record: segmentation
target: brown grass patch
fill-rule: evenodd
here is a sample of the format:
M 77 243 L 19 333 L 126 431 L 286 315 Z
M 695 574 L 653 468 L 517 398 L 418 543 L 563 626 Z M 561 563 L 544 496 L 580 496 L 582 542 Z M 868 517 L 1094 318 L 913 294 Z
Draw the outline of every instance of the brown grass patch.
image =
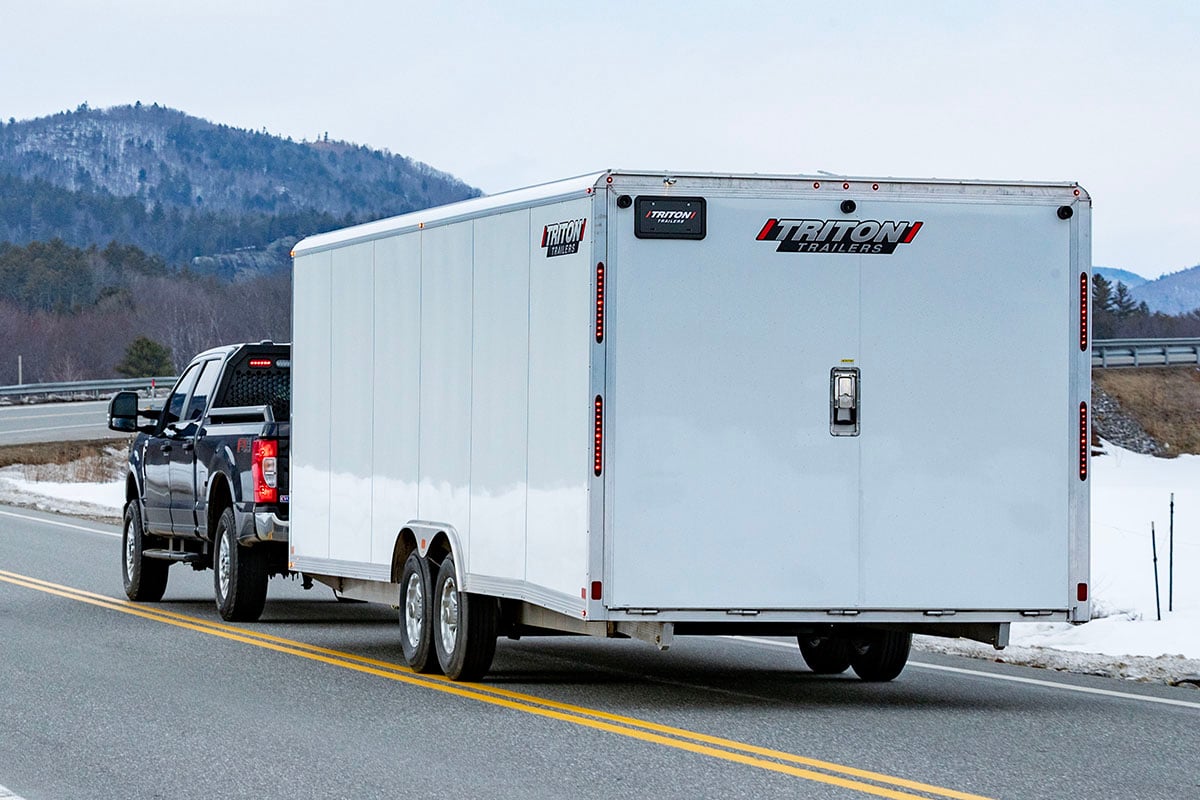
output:
M 1097 369 L 1092 372 L 1093 383 L 1118 400 L 1123 411 L 1137 420 L 1148 434 L 1169 447 L 1164 454 L 1177 455 L 1183 453 L 1200 454 L 1200 370 L 1194 367 L 1161 367 L 1157 368 L 1121 368 Z
M 19 444 L 0 446 L 0 468 L 16 465 L 23 465 L 23 475 L 28 480 L 43 480 L 69 482 L 107 482 L 123 475 L 123 465 L 128 447 L 127 443 L 120 440 L 99 440 L 44 443 Z

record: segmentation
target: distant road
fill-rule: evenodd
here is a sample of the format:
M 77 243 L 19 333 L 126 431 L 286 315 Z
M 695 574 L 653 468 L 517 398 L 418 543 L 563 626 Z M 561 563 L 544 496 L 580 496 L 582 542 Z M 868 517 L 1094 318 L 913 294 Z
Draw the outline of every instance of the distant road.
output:
M 107 428 L 107 411 L 108 401 L 91 401 L 53 404 L 0 406 L 0 445 L 79 440 L 90 440 L 127 437 L 129 435 L 112 431 Z

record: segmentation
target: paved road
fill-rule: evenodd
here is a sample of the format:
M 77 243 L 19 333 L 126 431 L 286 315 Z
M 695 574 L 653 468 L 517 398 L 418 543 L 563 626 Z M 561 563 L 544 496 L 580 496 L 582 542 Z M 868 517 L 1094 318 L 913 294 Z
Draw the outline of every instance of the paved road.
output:
M 303 592 L 295 582 L 273 581 L 263 622 L 252 625 L 222 625 L 211 604 L 211 575 L 174 566 L 164 603 L 134 606 L 121 600 L 117 530 L 87 522 L 0 507 L 0 784 L 29 800 L 57 798 L 521 798 L 912 798 L 1200 798 L 1196 742 L 1200 724 L 1200 693 L 922 654 L 890 685 L 864 684 L 851 677 L 821 678 L 804 670 L 794 646 L 781 640 L 681 639 L 666 654 L 640 643 L 577 638 L 501 640 L 493 674 L 483 684 L 457 685 L 414 675 L 401 666 L 395 617 L 388 607 L 336 603 L 326 589 Z
M 111 431 L 107 427 L 107 413 L 108 401 L 93 401 L 49 404 L 0 406 L 0 445 L 79 440 L 87 440 L 128 437 L 128 434 Z

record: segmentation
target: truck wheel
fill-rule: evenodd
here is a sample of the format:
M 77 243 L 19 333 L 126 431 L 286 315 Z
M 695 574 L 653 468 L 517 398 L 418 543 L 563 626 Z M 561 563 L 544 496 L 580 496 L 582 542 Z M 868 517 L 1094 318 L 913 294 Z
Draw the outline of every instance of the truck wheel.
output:
M 122 555 L 123 577 L 124 590 L 130 600 L 140 602 L 156 602 L 162 599 L 167 584 L 170 561 L 145 558 L 142 553 L 146 548 L 147 538 L 143 531 L 140 510 L 136 499 L 128 502 L 125 508 L 123 528 Z
M 459 592 L 453 556 L 447 556 L 440 567 L 434 593 L 436 615 L 433 621 L 433 637 L 437 658 L 446 676 L 454 680 L 478 680 L 488 671 L 495 653 L 498 622 L 498 607 L 495 598 Z
M 805 662 L 813 673 L 825 675 L 833 675 L 845 672 L 851 666 L 851 646 L 849 640 L 827 636 L 802 635 L 797 637 L 800 651 Z
M 431 601 L 432 583 L 429 563 L 414 550 L 405 561 L 400 584 L 400 616 L 402 651 L 409 666 L 417 673 L 433 673 L 439 671 L 440 666 L 432 642 L 433 605 Z
M 217 608 L 222 618 L 227 621 L 253 621 L 259 618 L 264 608 L 268 578 L 266 551 L 237 544 L 235 521 L 232 508 L 226 507 L 220 516 L 214 538 L 215 551 L 213 560 L 214 576 L 214 591 Z
M 880 631 L 873 633 L 870 637 L 855 641 L 851 648 L 851 665 L 855 673 L 864 681 L 877 682 L 891 681 L 902 672 L 909 656 L 912 634 L 892 631 Z

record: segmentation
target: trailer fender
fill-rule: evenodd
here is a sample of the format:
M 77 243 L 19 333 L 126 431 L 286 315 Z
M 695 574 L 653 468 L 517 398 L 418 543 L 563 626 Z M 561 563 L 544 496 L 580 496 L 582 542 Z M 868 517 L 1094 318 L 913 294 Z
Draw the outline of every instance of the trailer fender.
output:
M 414 521 L 409 522 L 402 531 L 401 540 L 406 532 L 411 532 L 416 544 L 416 548 L 420 556 L 440 564 L 447 554 L 453 554 L 460 588 L 463 588 L 463 576 L 465 572 L 466 554 L 461 545 L 460 537 L 455 527 L 448 524 L 430 521 Z

